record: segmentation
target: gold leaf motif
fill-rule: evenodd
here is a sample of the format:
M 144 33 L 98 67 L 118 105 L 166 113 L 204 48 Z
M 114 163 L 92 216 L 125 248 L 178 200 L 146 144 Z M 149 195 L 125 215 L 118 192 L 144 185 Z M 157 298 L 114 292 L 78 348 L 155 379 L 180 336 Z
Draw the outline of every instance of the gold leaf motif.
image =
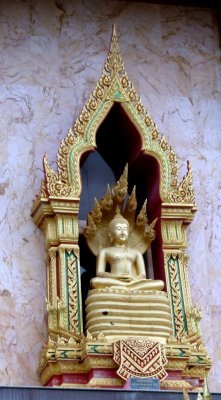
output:
M 155 220 L 154 219 L 150 225 L 146 224 L 145 227 L 144 232 L 144 236 L 148 238 L 152 241 L 155 237 L 156 234 L 154 228 L 158 219 L 157 217 Z
M 147 115 L 145 117 L 145 122 L 148 127 L 151 126 L 153 122 L 149 114 L 147 112 Z M 153 138 L 153 135 L 152 136 Z
M 136 93 L 134 89 L 132 89 L 131 91 L 130 89 L 129 96 L 130 100 L 134 101 L 137 97 Z
M 159 133 L 157 129 L 156 125 L 154 125 L 154 129 L 152 130 L 151 131 L 152 139 L 155 140 L 159 137 Z
M 68 283 L 69 291 L 68 289 L 69 295 L 69 311 L 70 329 L 74 334 L 78 334 L 78 336 L 81 332 L 81 330 L 79 324 L 78 314 L 79 310 L 78 295 L 77 276 L 77 272 L 76 259 L 73 254 L 68 258 Z
M 160 145 L 165 152 L 166 149 L 167 151 L 169 147 L 167 142 L 164 136 L 162 136 L 160 143 Z
M 43 179 L 41 182 L 40 193 L 40 197 L 43 198 L 47 198 L 46 189 L 45 182 Z
M 63 182 L 61 180 L 55 173 L 48 163 L 48 160 L 47 153 L 44 157 L 43 164 L 44 162 L 44 167 L 46 182 L 47 191 L 50 196 L 60 197 L 68 197 L 71 192 L 71 187 L 67 185 Z
M 99 200 L 99 205 L 100 203 L 101 208 L 107 211 L 110 211 L 112 209 L 113 203 L 110 187 L 111 186 L 107 185 L 107 190 L 104 196 L 104 197 Z
M 94 97 L 93 99 L 92 95 L 89 99 L 89 101 L 88 105 L 89 109 L 94 110 L 96 110 L 97 106 L 97 102 L 96 101 Z
M 176 157 L 174 151 L 172 147 L 170 147 L 170 149 L 169 158 L 170 162 L 176 161 Z
M 127 193 L 127 185 L 128 169 L 128 165 L 126 165 L 126 166 L 123 173 L 120 178 L 119 181 L 117 181 L 112 190 L 114 198 L 115 198 L 117 202 L 121 203 L 124 200 Z
M 102 215 L 101 209 L 99 204 L 96 198 L 95 197 L 94 203 L 94 207 L 90 214 L 92 218 L 93 222 L 94 220 L 95 225 L 99 223 L 101 221 Z
M 104 97 L 104 91 L 101 87 L 100 89 L 98 86 L 94 92 L 94 96 L 101 99 Z
M 90 117 L 90 115 L 86 108 L 84 106 L 82 113 L 82 117 L 84 121 L 88 122 Z
M 97 228 L 94 222 L 93 218 L 89 213 L 88 216 L 88 222 L 86 228 L 84 230 L 84 236 L 87 238 L 92 238 L 94 237 L 97 230 Z
M 109 87 L 111 83 L 111 81 L 110 77 L 106 75 L 102 75 L 101 81 L 103 85 Z
M 125 74 L 121 79 L 121 83 L 123 88 L 127 88 L 129 84 L 129 80 L 127 74 Z
M 147 224 L 148 220 L 146 212 L 147 206 L 147 201 L 146 199 L 138 215 L 136 220 L 136 224 L 139 226 L 145 226 Z
M 166 389 L 181 388 L 192 389 L 192 387 L 190 383 L 184 380 L 175 380 L 169 379 L 171 380 L 164 380 L 161 384 L 161 389 Z
M 137 106 L 137 109 L 138 113 L 142 114 L 143 112 L 144 114 L 145 109 L 144 111 L 144 107 L 141 103 L 140 101 Z
M 171 288 L 172 302 L 174 309 L 174 317 L 175 327 L 176 336 L 181 336 L 185 333 L 184 330 L 184 320 L 182 311 L 182 307 L 180 290 L 179 281 L 176 264 L 176 258 L 175 258 L 171 256 L 169 261 L 168 263 L 170 278 L 171 284 Z
M 126 212 L 128 211 L 130 213 L 134 211 L 135 209 L 136 211 L 137 206 L 136 191 L 136 187 L 134 187 L 131 194 L 128 199 L 125 210 Z
M 80 134 L 81 135 L 85 134 L 84 133 L 84 130 L 82 124 L 81 126 L 80 119 L 75 125 L 74 130 L 75 128 L 75 132 Z
M 177 185 L 170 194 L 170 198 L 172 202 L 179 203 L 190 203 L 194 205 L 195 206 L 196 205 L 195 200 L 195 195 L 193 185 L 192 173 L 191 166 L 189 161 L 187 161 L 187 172 L 185 176 L 183 178 L 180 184 Z

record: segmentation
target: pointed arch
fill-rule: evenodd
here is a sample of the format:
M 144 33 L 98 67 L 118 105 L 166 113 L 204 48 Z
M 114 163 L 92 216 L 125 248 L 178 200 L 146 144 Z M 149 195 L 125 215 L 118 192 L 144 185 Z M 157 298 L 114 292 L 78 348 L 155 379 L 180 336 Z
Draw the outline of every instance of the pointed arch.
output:
M 84 153 L 95 150 L 96 146 L 96 134 L 100 126 L 115 104 L 120 104 L 120 105 L 139 134 L 142 145 L 142 149 L 146 154 L 156 158 L 160 166 L 160 194 L 162 201 L 168 203 L 182 201 L 194 201 L 193 187 L 188 193 L 178 181 L 178 171 L 177 160 L 174 151 L 168 144 L 164 136 L 159 135 L 157 127 L 144 107 L 139 98 L 125 71 L 119 47 L 115 29 L 113 31 L 109 53 L 102 72 L 101 76 L 75 124 L 70 129 L 66 137 L 62 142 L 58 152 L 57 160 L 58 166 L 58 174 L 56 175 L 48 164 L 46 158 L 44 163 L 46 179 L 46 185 L 49 195 L 56 195 L 56 193 L 65 197 L 79 197 L 81 190 L 81 186 L 79 168 L 80 160 Z M 188 185 L 192 187 L 192 181 L 191 170 L 187 170 Z M 50 181 L 53 174 L 53 185 Z

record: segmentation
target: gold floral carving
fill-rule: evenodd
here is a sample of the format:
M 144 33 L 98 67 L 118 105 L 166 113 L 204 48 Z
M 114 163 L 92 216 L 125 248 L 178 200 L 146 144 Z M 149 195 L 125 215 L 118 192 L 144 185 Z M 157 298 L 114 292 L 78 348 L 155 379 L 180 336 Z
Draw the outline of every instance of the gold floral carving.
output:
M 116 367 L 116 365 L 112 358 L 112 357 L 107 358 L 103 358 L 99 356 L 100 357 L 91 357 L 90 360 L 90 366 L 93 368 L 111 368 L 115 369 Z
M 171 286 L 171 300 L 173 305 L 174 311 L 173 316 L 174 314 L 174 321 L 175 325 L 174 327 L 176 336 L 181 336 L 185 333 L 184 328 L 184 319 L 182 307 L 181 298 L 180 288 L 177 270 L 176 257 L 172 256 L 169 259 L 168 264 Z
M 192 304 L 192 302 L 190 290 L 188 272 L 188 256 L 183 253 L 180 253 L 178 256 L 180 271 L 180 272 L 182 287 L 184 301 L 186 312 Z M 188 324 L 188 328 L 189 330 L 189 326 Z
M 193 185 L 193 181 L 192 174 L 191 165 L 189 161 L 187 161 L 187 172 L 180 184 L 176 186 L 173 192 L 171 192 L 170 197 L 171 201 L 177 203 L 189 203 L 195 205 L 196 205 L 195 200 L 195 195 Z
M 171 359 L 171 361 L 169 358 L 167 365 L 166 364 L 166 368 L 167 372 L 169 370 L 173 370 L 177 371 L 179 370 L 183 371 L 186 366 L 187 361 L 186 359 L 182 360 Z
M 67 298 L 68 294 L 66 288 L 66 278 L 65 257 L 65 248 L 60 247 L 58 252 L 59 256 L 59 266 L 60 264 L 59 273 L 59 280 L 60 298 L 58 298 L 58 320 L 59 326 L 61 329 L 68 330 L 68 317 L 67 302 Z
M 123 385 L 123 380 L 122 380 L 119 378 L 92 378 L 89 383 L 88 386 L 89 387 L 122 387 Z
M 81 332 L 81 327 L 79 323 L 80 322 L 79 315 L 80 309 L 79 311 L 78 291 L 77 278 L 77 274 L 76 259 L 73 254 L 71 254 L 68 259 L 68 278 L 69 300 L 69 314 L 70 326 L 70 330 L 76 334 L 80 334 Z
M 71 193 L 71 187 L 61 180 L 60 176 L 55 173 L 48 163 L 48 157 L 46 153 L 43 160 L 43 162 L 45 175 L 46 189 L 48 193 L 49 196 L 62 197 L 68 197 Z
M 189 305 L 186 310 L 187 320 L 189 328 L 188 334 L 190 343 L 195 347 L 197 348 L 201 347 L 205 352 L 205 349 L 202 342 L 201 332 L 200 328 L 199 323 L 202 317 L 202 310 L 200 309 L 196 309 L 193 305 Z
M 198 377 L 203 378 L 204 371 L 205 367 L 205 365 L 201 365 L 203 366 L 198 366 L 190 367 L 192 368 L 187 367 L 183 370 L 182 374 L 185 378 L 192 377 Z
M 49 252 L 47 266 L 47 296 L 46 305 L 48 313 L 48 326 L 49 330 L 51 329 L 55 329 L 57 325 L 57 303 L 56 276 L 56 250 L 52 248 Z
M 54 249 L 50 249 L 49 254 L 49 297 L 51 305 L 55 307 L 57 306 L 57 292 L 56 287 L 57 283 L 56 270 L 56 252 Z
M 191 390 L 192 389 L 192 385 L 188 382 L 184 380 L 175 380 L 169 379 L 171 380 L 164 380 L 160 385 L 161 389 L 187 389 Z

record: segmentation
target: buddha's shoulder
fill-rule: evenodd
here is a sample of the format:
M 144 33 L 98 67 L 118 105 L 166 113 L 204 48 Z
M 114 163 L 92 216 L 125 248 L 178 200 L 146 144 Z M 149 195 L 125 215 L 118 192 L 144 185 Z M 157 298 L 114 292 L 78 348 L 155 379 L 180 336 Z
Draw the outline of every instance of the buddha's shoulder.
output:
M 115 251 L 114 250 L 114 247 L 106 247 L 102 249 L 101 249 L 99 253 L 100 254 L 105 254 L 111 252 Z
M 140 251 L 134 248 L 128 248 L 128 253 L 130 253 L 134 255 L 138 255 L 142 253 L 138 252 Z

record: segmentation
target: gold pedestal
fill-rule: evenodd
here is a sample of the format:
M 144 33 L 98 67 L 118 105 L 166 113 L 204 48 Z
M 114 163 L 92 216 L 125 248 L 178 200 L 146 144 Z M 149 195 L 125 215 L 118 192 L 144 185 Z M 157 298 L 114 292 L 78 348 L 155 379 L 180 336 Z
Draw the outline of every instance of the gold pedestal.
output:
M 166 293 L 162 291 L 127 291 L 120 289 L 115 289 L 98 289 L 90 290 L 86 302 L 86 328 L 95 337 L 101 333 L 109 340 L 112 341 L 132 336 L 141 337 L 147 337 L 165 344 L 167 339 L 172 333 L 172 329 L 170 307 Z

